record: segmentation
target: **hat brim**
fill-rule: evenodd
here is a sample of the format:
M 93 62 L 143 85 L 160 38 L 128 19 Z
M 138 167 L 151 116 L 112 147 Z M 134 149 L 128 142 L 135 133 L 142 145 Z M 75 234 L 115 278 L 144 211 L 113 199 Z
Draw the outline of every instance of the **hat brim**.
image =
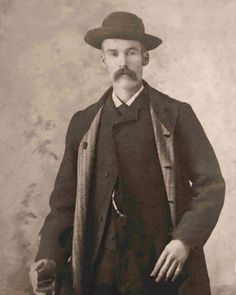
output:
M 161 39 L 155 36 L 149 34 L 143 33 L 145 34 L 136 34 L 126 31 L 119 31 L 115 32 L 108 29 L 107 30 L 103 28 L 96 28 L 87 32 L 87 33 L 84 38 L 85 41 L 90 45 L 98 49 L 101 49 L 102 42 L 106 39 L 116 39 L 135 40 L 140 41 L 145 47 L 147 50 L 151 50 L 156 48 L 157 47 L 162 43 Z

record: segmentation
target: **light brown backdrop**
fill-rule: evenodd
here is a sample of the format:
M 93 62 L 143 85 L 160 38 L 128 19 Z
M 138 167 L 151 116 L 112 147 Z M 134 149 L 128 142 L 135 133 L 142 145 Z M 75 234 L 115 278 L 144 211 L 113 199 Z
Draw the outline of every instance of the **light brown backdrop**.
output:
M 0 119 L 1 144 L 0 151 L 1 166 L 0 173 L 1 196 L 0 219 L 0 250 L 0 295 L 29 295 L 28 267 L 34 250 L 37 234 L 48 211 L 48 201 L 63 152 L 65 132 L 70 118 L 74 112 L 96 101 L 109 85 L 109 80 L 100 64 L 100 52 L 84 43 L 83 37 L 88 29 L 100 25 L 104 16 L 115 10 L 126 10 L 136 13 L 143 18 L 148 32 L 158 35 L 165 41 L 160 48 L 150 53 L 151 61 L 145 71 L 145 78 L 151 85 L 168 94 L 192 105 L 207 133 L 214 147 L 227 183 L 226 201 L 218 224 L 205 248 L 213 293 L 214 295 L 225 294 L 234 294 L 236 287 L 235 277 L 236 241 L 235 212 L 236 208 L 235 163 L 235 140 L 236 122 L 235 118 L 236 94 L 235 86 L 236 78 L 235 64 L 236 60 L 236 2 L 232 0 L 149 0 L 142 1 L 132 0 L 103 0 L 99 1 L 53 0 L 0 0 Z

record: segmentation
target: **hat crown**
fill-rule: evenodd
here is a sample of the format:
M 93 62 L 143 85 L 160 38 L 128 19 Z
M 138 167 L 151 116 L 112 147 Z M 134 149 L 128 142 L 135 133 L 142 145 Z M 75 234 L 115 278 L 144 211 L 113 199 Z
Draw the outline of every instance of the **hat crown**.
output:
M 88 44 L 98 49 L 102 49 L 102 42 L 106 39 L 118 39 L 133 40 L 141 42 L 147 50 L 151 50 L 155 48 L 161 44 L 162 40 L 156 36 L 151 35 L 145 33 L 144 25 L 142 19 L 136 15 L 132 13 L 124 11 L 117 11 L 109 14 L 104 20 L 101 27 L 95 28 L 88 31 L 85 36 L 84 39 Z
M 104 20 L 102 24 L 103 28 L 112 28 L 116 30 L 116 29 L 120 31 L 122 28 L 126 30 L 131 31 L 137 34 L 142 34 L 146 31 L 145 30 L 142 20 L 134 14 L 127 12 L 121 11 L 117 11 L 119 12 L 114 12 L 108 15 Z

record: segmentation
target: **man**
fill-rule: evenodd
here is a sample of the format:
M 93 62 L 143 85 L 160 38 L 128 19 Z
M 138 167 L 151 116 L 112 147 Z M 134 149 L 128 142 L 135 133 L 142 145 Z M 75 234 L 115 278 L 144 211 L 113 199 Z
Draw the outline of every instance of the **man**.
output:
M 108 71 L 112 85 L 98 102 L 75 114 L 72 118 L 67 132 L 65 152 L 50 201 L 51 210 L 40 232 L 41 240 L 36 262 L 32 268 L 31 277 L 35 291 L 48 293 L 55 286 L 55 294 L 98 295 L 151 295 L 176 294 L 185 295 L 210 294 L 209 281 L 203 251 L 203 247 L 216 223 L 223 204 L 224 194 L 224 183 L 215 154 L 198 120 L 189 105 L 173 99 L 149 86 L 142 78 L 143 68 L 149 61 L 148 51 L 160 45 L 162 41 L 157 37 L 145 33 L 142 20 L 135 15 L 127 12 L 114 12 L 106 17 L 101 27 L 89 31 L 85 37 L 85 41 L 92 46 L 102 50 L 102 64 Z

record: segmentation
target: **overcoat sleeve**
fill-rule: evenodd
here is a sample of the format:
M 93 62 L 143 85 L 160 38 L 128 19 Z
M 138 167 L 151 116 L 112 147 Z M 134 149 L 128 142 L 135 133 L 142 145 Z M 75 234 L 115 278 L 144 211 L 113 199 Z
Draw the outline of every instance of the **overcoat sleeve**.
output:
M 75 206 L 76 190 L 77 155 L 78 145 L 76 142 L 75 130 L 78 114 L 77 112 L 72 118 L 69 125 L 66 136 L 66 141 L 64 155 L 55 181 L 54 188 L 50 197 L 49 206 L 50 204 L 50 211 L 46 218 L 39 234 L 40 236 L 40 242 L 38 252 L 36 257 L 36 261 L 43 259 L 52 259 L 59 265 L 65 261 L 70 254 L 72 231 Z
M 182 240 L 188 243 L 193 250 L 203 246 L 209 237 L 217 221 L 224 202 L 225 183 L 221 173 L 219 165 L 212 147 L 201 125 L 189 104 L 185 103 L 181 103 L 176 126 L 176 144 L 180 147 L 182 163 L 187 170 L 192 192 L 191 196 L 192 200 L 188 209 L 183 215 L 173 233 L 173 238 Z

